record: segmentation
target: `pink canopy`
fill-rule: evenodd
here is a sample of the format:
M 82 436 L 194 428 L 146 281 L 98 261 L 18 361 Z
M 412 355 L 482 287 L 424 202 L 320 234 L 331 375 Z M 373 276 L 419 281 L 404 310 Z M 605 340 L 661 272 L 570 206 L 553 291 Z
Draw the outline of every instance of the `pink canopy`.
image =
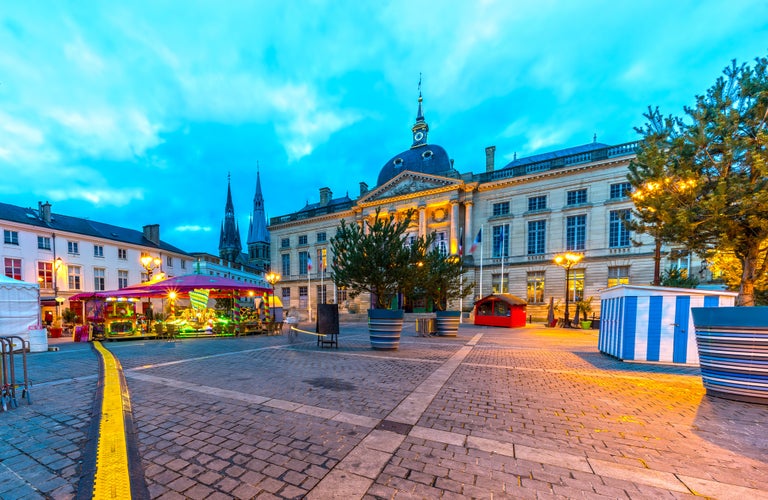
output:
M 87 300 L 96 298 L 117 297 L 165 297 L 168 293 L 173 291 L 179 296 L 185 296 L 190 291 L 197 289 L 205 289 L 218 291 L 220 293 L 212 293 L 210 297 L 231 297 L 233 291 L 241 293 L 253 292 L 255 294 L 271 293 L 271 289 L 263 286 L 222 277 L 218 277 L 199 274 L 186 275 L 173 277 L 153 282 L 148 282 L 132 285 L 115 291 L 88 292 L 75 295 L 69 300 Z

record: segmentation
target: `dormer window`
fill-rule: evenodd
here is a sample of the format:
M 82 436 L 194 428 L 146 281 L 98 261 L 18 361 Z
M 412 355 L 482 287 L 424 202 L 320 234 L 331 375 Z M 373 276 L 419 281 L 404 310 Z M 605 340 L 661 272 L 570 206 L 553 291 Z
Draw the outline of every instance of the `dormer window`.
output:
M 428 150 L 423 153 L 422 154 L 422 158 L 425 160 L 431 159 L 432 155 L 433 157 L 433 152 L 430 150 Z
M 404 162 L 402 158 L 396 158 L 393 162 L 396 168 L 400 168 L 402 167 Z

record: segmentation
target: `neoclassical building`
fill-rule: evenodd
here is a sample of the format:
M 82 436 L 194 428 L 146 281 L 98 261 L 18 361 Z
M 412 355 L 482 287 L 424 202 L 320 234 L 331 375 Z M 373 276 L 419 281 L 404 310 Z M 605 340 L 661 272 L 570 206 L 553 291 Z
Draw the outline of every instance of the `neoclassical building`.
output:
M 485 164 L 480 172 L 458 173 L 445 148 L 428 142 L 429 127 L 424 117 L 420 94 L 416 120 L 411 130 L 412 142 L 409 148 L 386 161 L 380 170 L 376 185 L 372 190 L 362 181 L 357 199 L 333 197 L 329 188 L 320 188 L 319 201 L 295 212 L 270 219 L 272 269 L 283 275 L 278 290 L 285 304 L 302 309 L 326 301 L 366 310 L 370 299 L 362 296 L 351 302 L 343 290 L 336 290 L 330 278 L 330 242 L 341 219 L 359 223 L 372 217 L 376 210 L 399 217 L 413 209 L 416 214 L 408 238 L 435 232 L 437 245 L 447 254 L 463 254 L 467 271 L 466 278 L 476 284 L 474 299 L 502 290 L 528 300 L 528 313 L 535 317 L 544 317 L 551 296 L 562 305 L 566 291 L 566 270 L 553 262 L 557 255 L 568 251 L 584 256 L 569 272 L 569 300 L 594 297 L 593 309 L 599 313 L 598 290 L 621 283 L 648 284 L 653 280 L 653 241 L 646 235 L 630 234 L 624 222 L 630 215 L 632 205 L 626 171 L 637 144 L 608 145 L 596 142 L 515 160 L 497 169 L 494 145 L 485 149 Z M 462 304 L 469 310 L 473 301 Z

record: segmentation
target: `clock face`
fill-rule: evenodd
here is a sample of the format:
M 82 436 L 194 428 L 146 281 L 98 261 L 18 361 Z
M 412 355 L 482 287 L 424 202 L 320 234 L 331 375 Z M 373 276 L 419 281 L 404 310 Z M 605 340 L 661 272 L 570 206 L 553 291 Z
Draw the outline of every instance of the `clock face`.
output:
M 424 135 L 421 131 L 414 133 L 414 139 L 417 141 L 421 141 L 424 136 Z

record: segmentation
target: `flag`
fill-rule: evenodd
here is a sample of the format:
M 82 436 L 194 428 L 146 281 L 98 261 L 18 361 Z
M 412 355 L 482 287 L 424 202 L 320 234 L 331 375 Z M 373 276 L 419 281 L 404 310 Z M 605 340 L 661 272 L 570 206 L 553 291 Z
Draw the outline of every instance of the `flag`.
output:
M 473 254 L 477 247 L 481 242 L 482 240 L 482 227 L 478 232 L 476 237 L 472 244 L 470 249 L 469 252 Z
M 312 264 L 311 257 L 309 256 L 307 256 L 307 268 L 308 272 L 312 270 Z
M 463 228 L 461 228 L 459 233 L 458 250 L 458 254 L 460 257 L 463 256 Z

